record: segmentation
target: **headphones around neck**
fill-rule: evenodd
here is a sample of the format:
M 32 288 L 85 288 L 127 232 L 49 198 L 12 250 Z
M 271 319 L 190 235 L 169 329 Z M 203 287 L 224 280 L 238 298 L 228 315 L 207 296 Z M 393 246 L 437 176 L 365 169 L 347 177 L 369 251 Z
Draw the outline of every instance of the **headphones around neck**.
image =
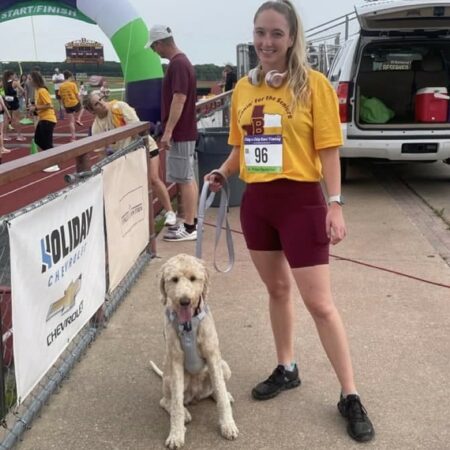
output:
M 279 88 L 283 84 L 287 77 L 287 71 L 282 73 L 275 70 L 270 70 L 272 71 L 267 72 L 264 78 L 265 84 L 270 87 Z M 262 70 L 260 66 L 251 69 L 248 74 L 248 79 L 250 83 L 255 86 L 259 86 L 262 81 Z

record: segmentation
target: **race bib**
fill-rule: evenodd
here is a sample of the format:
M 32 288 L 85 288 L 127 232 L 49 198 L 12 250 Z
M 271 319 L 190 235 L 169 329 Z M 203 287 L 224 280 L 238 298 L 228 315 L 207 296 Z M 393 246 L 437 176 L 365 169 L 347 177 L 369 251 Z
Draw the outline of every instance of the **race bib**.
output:
M 247 171 L 253 173 L 278 173 L 282 172 L 283 164 L 283 156 L 282 135 L 250 135 L 244 137 L 244 157 Z

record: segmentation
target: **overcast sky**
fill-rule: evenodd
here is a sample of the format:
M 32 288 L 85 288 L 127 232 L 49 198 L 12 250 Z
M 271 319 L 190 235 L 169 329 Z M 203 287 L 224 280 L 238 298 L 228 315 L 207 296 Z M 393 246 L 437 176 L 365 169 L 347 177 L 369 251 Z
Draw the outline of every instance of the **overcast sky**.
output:
M 262 1 L 258 0 L 128 0 L 136 9 L 149 27 L 156 23 L 171 25 L 178 47 L 183 50 L 194 64 L 214 63 L 220 65 L 227 63 L 236 63 L 236 44 L 244 42 L 250 42 L 252 38 L 252 22 L 254 13 Z M 32 21 L 30 17 L 0 23 L 1 44 L 0 49 L 0 61 L 63 61 L 65 57 L 65 43 L 82 37 L 104 43 L 105 60 L 118 60 L 114 50 L 109 41 L 98 26 L 60 17 L 35 16 Z M 293 0 L 303 21 L 306 30 L 353 11 L 355 3 L 360 4 L 362 0 L 342 0 L 326 2 L 322 0 Z M 113 5 L 110 11 L 104 13 L 114 14 Z M 110 0 L 112 5 L 121 0 Z

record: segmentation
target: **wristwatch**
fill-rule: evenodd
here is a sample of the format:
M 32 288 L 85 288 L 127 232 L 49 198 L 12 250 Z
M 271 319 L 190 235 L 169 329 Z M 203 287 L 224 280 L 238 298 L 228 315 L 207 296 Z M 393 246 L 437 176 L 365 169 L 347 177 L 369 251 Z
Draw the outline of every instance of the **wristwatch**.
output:
M 340 195 L 333 195 L 328 197 L 328 204 L 335 203 L 333 202 L 337 203 L 342 206 L 344 203 L 344 198 L 343 196 L 339 194 Z

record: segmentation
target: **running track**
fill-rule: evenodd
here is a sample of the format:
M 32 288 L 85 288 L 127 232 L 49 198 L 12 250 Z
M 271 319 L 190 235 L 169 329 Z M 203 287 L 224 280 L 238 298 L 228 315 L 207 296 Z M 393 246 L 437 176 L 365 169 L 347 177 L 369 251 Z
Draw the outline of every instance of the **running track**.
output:
M 60 165 L 61 169 L 59 172 L 51 173 L 39 172 L 3 186 L 0 186 L 0 217 L 23 207 L 49 194 L 65 187 L 64 174 L 75 172 L 75 161 L 71 161 Z M 19 142 L 15 140 L 15 132 L 7 134 L 14 139 L 5 143 L 5 147 L 11 150 L 11 153 L 3 154 L 0 161 L 4 163 L 29 155 L 30 151 L 31 140 L 34 134 L 34 129 L 32 125 L 22 126 L 22 133 L 27 138 L 27 142 Z M 70 137 L 69 122 L 67 116 L 63 120 L 59 120 L 55 128 L 54 135 L 54 145 L 56 146 L 70 142 Z M 93 116 L 85 110 L 83 117 L 83 126 L 76 126 L 77 139 L 81 139 L 88 135 L 89 128 L 93 120 Z M 94 153 L 91 158 L 96 159 Z

